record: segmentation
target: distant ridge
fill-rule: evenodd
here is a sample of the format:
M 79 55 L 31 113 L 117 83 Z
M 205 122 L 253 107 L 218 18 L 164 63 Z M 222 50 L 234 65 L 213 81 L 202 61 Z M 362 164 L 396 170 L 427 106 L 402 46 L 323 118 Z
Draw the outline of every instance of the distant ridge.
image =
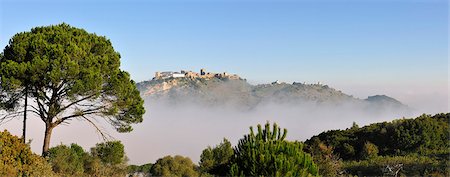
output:
M 320 83 L 314 84 L 310 84 L 295 82 L 291 84 L 277 81 L 270 84 L 251 85 L 244 79 L 235 74 L 231 75 L 212 73 L 205 73 L 203 69 L 200 73 L 194 73 L 190 71 L 157 73 L 152 80 L 137 83 L 137 86 L 145 100 L 165 101 L 171 104 L 199 104 L 207 106 L 228 106 L 237 107 L 244 110 L 253 108 L 259 105 L 269 104 L 292 105 L 312 104 L 327 105 L 341 105 L 352 104 L 367 108 L 375 111 L 381 109 L 393 108 L 406 110 L 410 108 L 396 99 L 383 95 L 370 96 L 366 99 L 361 99 L 355 98 L 340 91 Z M 185 74 L 184 78 L 178 74 Z M 165 76 L 161 77 L 163 73 Z
M 385 95 L 373 95 L 375 96 L 370 96 L 366 99 L 364 100 L 371 102 L 376 102 L 380 103 L 381 102 L 395 104 L 402 104 L 401 102 L 393 98 L 389 97 Z

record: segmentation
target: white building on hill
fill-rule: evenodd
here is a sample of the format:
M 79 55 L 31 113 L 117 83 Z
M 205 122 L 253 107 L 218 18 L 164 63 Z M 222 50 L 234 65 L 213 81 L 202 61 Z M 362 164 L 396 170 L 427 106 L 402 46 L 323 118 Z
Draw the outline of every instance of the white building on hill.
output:
M 155 78 L 158 79 L 176 78 L 180 78 L 185 77 L 185 74 L 184 74 L 177 72 L 156 72 L 155 74 Z

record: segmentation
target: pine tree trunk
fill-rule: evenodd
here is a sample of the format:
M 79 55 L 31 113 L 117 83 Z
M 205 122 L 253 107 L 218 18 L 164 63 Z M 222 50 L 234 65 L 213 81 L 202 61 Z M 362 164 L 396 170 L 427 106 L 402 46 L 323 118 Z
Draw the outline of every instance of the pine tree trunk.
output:
M 26 127 L 27 111 L 27 102 L 28 88 L 25 88 L 25 99 L 24 112 L 23 127 L 23 133 L 22 137 L 23 139 L 23 143 L 26 143 Z
M 47 124 L 46 127 L 44 139 L 43 148 L 42 156 L 45 157 L 49 156 L 48 155 L 49 148 L 51 135 L 52 133 L 52 129 L 54 128 L 51 124 Z

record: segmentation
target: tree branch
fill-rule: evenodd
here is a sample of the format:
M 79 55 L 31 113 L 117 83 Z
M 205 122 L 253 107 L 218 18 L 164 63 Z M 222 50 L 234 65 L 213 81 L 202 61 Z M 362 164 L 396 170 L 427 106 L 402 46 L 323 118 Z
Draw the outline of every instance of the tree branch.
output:
M 25 111 L 20 111 L 16 112 L 9 114 L 4 115 L 1 119 L 0 117 L 0 125 L 6 123 L 10 121 L 18 116 L 19 116 Z
M 80 116 L 87 121 L 94 127 L 95 127 L 97 132 L 101 135 L 103 140 L 106 141 L 110 138 L 112 137 L 112 136 L 108 134 L 103 132 L 97 125 L 88 118 L 87 117 L 83 115 L 84 116 Z M 107 134 L 108 136 L 108 137 L 106 136 Z
M 89 99 L 94 97 L 94 96 L 98 94 L 93 94 L 91 95 L 90 95 L 86 97 L 79 100 L 73 102 L 60 109 L 60 112 L 62 112 L 68 108 L 76 104 Z
M 63 79 L 57 88 L 57 95 L 61 95 L 61 92 L 59 92 L 67 89 L 62 89 L 66 83 L 68 81 L 65 79 Z
M 34 110 L 27 110 L 27 112 L 31 112 L 39 116 L 40 115 L 39 112 L 38 112 Z
M 42 97 L 46 99 L 47 100 L 48 100 L 52 99 L 48 96 L 46 91 L 41 89 L 36 89 L 37 98 L 38 97 Z
M 39 100 L 40 99 L 36 98 L 36 102 L 38 105 L 39 111 L 43 117 L 46 113 L 46 110 L 44 106 Z
M 29 105 L 30 107 L 36 111 L 39 111 L 39 109 L 38 109 L 34 106 L 33 105 Z
M 96 114 L 101 113 L 101 111 L 97 111 L 102 109 L 105 107 L 97 107 L 99 108 L 85 110 L 77 113 L 75 111 L 75 114 L 69 116 L 63 117 L 59 119 L 56 122 L 55 120 L 55 125 L 58 125 L 67 120 L 72 118 L 85 116 L 86 115 Z

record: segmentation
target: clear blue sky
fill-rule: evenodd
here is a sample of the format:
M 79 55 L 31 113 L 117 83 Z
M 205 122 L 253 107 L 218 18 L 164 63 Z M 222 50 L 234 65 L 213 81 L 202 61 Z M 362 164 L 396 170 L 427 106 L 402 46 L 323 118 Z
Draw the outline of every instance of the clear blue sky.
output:
M 110 38 L 115 48 L 122 56 L 122 68 L 131 73 L 133 79 L 140 81 L 152 78 L 155 71 L 177 70 L 184 69 L 195 71 L 206 67 L 209 71 L 237 73 L 253 83 L 262 83 L 277 80 L 290 82 L 297 81 L 315 82 L 320 81 L 349 93 L 362 97 L 377 93 L 386 93 L 402 98 L 408 98 L 405 92 L 448 97 L 447 91 L 448 83 L 448 2 L 444 0 L 373 0 L 361 2 L 355 0 L 283 1 L 229 0 L 165 1 L 103 1 L 97 2 L 81 1 L 65 2 L 53 1 L 25 1 L 1 0 L 1 9 L 0 47 L 4 47 L 11 36 L 18 32 L 27 31 L 36 26 L 50 25 L 65 22 L 73 26 Z

